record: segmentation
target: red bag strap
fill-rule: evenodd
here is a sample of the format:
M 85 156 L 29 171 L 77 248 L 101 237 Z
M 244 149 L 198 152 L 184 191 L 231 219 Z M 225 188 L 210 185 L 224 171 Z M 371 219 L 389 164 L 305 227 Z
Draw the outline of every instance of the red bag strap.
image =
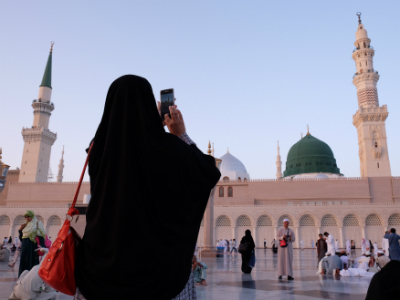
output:
M 74 199 L 70 208 L 69 209 L 67 214 L 72 217 L 75 215 L 79 215 L 79 212 L 75 207 L 77 200 L 78 195 L 80 190 L 85 172 L 88 164 L 89 158 L 90 153 L 93 145 L 93 142 L 92 142 L 89 148 L 88 153 L 84 167 L 78 184 L 77 189 L 75 194 Z

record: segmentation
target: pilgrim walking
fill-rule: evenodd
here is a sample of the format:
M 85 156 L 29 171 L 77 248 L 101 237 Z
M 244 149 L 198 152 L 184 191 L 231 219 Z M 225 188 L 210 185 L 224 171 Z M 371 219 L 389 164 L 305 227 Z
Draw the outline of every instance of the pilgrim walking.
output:
M 327 251 L 327 244 L 322 234 L 319 234 L 319 240 L 317 242 L 317 247 L 318 259 L 318 263 L 324 258 Z
M 27 222 L 24 224 L 22 224 L 18 231 L 19 233 L 19 238 L 21 241 L 21 251 L 19 271 L 18 277 L 26 270 L 30 271 L 32 267 L 39 264 L 39 256 L 36 250 L 40 247 L 45 247 L 44 240 L 45 236 L 46 236 L 44 227 L 41 221 L 37 220 L 37 219 L 33 211 L 29 210 L 24 215 Z
M 245 235 L 242 239 L 240 243 L 239 249 L 243 249 L 244 250 L 240 251 L 242 255 L 242 264 L 241 268 L 242 272 L 246 274 L 250 274 L 252 270 L 252 268 L 249 264 L 253 254 L 253 252 L 255 248 L 255 244 L 250 230 L 245 230 Z
M 108 91 L 103 115 L 92 143 L 89 158 L 89 169 L 91 192 L 91 200 L 87 210 L 85 232 L 81 241 L 75 271 L 77 286 L 75 299 L 101 300 L 118 299 L 158 299 L 162 300 L 181 299 L 197 299 L 192 269 L 192 260 L 199 230 L 211 191 L 215 186 L 221 175 L 216 166 L 214 157 L 201 152 L 187 134 L 181 112 L 174 106 L 169 107 L 170 114 L 164 114 L 165 122 L 160 117 L 160 102 L 158 110 L 150 83 L 144 78 L 132 75 L 127 75 L 114 80 Z M 166 246 L 162 255 L 168 259 L 159 261 L 159 247 L 149 247 L 146 242 L 152 236 L 158 236 L 160 244 Z M 104 237 L 111 237 L 115 243 L 107 243 Z M 164 130 L 164 125 L 168 125 L 169 133 Z M 151 226 L 143 226 L 151 221 Z
M 278 239 L 280 240 L 278 251 L 278 265 L 277 272 L 278 270 L 279 279 L 282 279 L 282 275 L 287 275 L 288 280 L 293 280 L 293 267 L 292 269 L 293 261 L 293 243 L 295 240 L 295 235 L 293 231 L 289 226 L 289 220 L 284 218 L 283 223 L 283 227 L 279 228 L 277 232 Z

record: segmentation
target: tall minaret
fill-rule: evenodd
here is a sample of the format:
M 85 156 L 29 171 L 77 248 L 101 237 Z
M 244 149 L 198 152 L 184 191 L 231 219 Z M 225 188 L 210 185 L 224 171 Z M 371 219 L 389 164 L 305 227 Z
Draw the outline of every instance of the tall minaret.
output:
M 283 178 L 282 177 L 281 165 L 282 165 L 280 153 L 279 140 L 277 143 L 277 159 L 276 163 L 277 167 L 277 171 L 276 175 L 277 179 Z
M 62 157 L 61 157 L 59 165 L 58 164 L 58 169 L 57 182 L 62 182 L 63 177 L 64 161 L 63 156 L 64 154 L 64 147 L 63 145 L 62 156 Z
M 379 78 L 378 72 L 374 68 L 373 63 L 374 49 L 370 44 L 371 40 L 369 39 L 365 28 L 361 21 L 361 13 L 357 13 L 359 20 L 359 24 L 356 34 L 355 49 L 352 56 L 355 61 L 357 71 L 353 78 L 353 83 L 357 89 L 358 104 L 359 108 L 353 118 L 353 125 L 357 128 L 360 163 L 360 171 L 362 177 L 378 177 L 391 176 L 390 162 L 389 159 L 385 125 L 385 121 L 388 115 L 387 105 L 379 106 L 377 90 L 377 82 Z
M 38 100 L 33 100 L 32 105 L 34 117 L 32 128 L 23 128 L 22 133 L 23 139 L 25 143 L 23 152 L 19 182 L 47 182 L 51 150 L 51 147 L 58 136 L 49 130 L 49 121 L 51 113 L 54 109 L 54 105 L 51 101 L 51 95 L 52 91 L 51 82 L 52 58 L 53 42 L 52 42 L 49 56 L 41 84 L 39 88 Z

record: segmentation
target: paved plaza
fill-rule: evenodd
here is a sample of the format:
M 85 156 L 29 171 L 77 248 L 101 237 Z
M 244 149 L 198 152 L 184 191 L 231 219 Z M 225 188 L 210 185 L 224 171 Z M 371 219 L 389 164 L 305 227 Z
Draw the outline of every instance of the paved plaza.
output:
M 232 256 L 228 255 L 218 258 L 201 258 L 208 265 L 207 276 L 208 287 L 198 286 L 197 291 L 198 299 L 203 300 L 216 299 L 220 300 L 255 299 L 300 300 L 336 299 L 345 300 L 359 300 L 364 299 L 369 286 L 370 278 L 349 278 L 317 275 L 316 250 L 308 249 L 303 250 L 294 249 L 294 281 L 288 282 L 285 278 L 279 281 L 276 274 L 277 262 L 277 255 L 272 253 L 271 249 L 256 249 L 257 264 L 250 275 L 243 274 L 240 269 L 241 265 L 241 255 Z M 0 300 L 7 299 L 18 276 L 18 264 L 12 269 L 8 267 L 6 263 L 0 263 Z M 70 300 L 74 297 L 61 294 L 55 299 Z M 353 256 L 360 255 L 360 249 Z

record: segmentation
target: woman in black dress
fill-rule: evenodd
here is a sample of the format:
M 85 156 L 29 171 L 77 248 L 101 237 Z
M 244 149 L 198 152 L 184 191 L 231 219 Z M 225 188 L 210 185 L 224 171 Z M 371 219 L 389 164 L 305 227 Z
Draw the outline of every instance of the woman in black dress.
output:
M 251 230 L 245 230 L 245 235 L 241 240 L 240 244 L 247 244 L 246 251 L 241 252 L 242 256 L 242 264 L 241 268 L 242 272 L 246 274 L 250 274 L 253 268 L 249 266 L 250 258 L 251 260 L 252 253 L 255 248 L 255 244 L 251 234 Z
M 40 245 L 39 246 L 45 247 L 44 240 L 45 234 L 45 230 L 43 224 L 36 217 L 33 211 L 28 210 L 25 215 L 26 223 L 21 225 L 19 229 L 19 237 L 21 241 L 21 253 L 19 271 L 18 278 L 24 270 L 31 271 L 32 267 L 39 264 L 39 258 L 37 250 L 38 248 L 36 237 L 38 237 Z
M 132 75 L 127 75 L 114 80 L 108 92 L 102 119 L 95 135 L 89 158 L 89 167 L 91 199 L 86 216 L 86 227 L 79 251 L 75 272 L 78 289 L 74 299 L 101 300 L 119 299 L 170 300 L 177 296 L 181 299 L 193 299 L 192 294 L 195 293 L 192 272 L 192 260 L 201 223 L 211 191 L 221 177 L 214 158 L 201 152 L 187 134 L 181 112 L 174 106 L 170 106 L 170 116 L 165 114 L 165 123 L 162 122 L 150 84 L 146 79 Z M 150 247 L 148 241 L 155 237 L 159 238 L 159 244 L 164 245 L 163 256 L 166 258 L 161 265 L 157 258 L 159 254 L 159 247 Z M 103 242 L 109 237 L 113 238 L 113 244 Z M 164 129 L 164 125 L 168 126 L 169 134 Z M 167 269 L 169 276 L 164 276 Z

